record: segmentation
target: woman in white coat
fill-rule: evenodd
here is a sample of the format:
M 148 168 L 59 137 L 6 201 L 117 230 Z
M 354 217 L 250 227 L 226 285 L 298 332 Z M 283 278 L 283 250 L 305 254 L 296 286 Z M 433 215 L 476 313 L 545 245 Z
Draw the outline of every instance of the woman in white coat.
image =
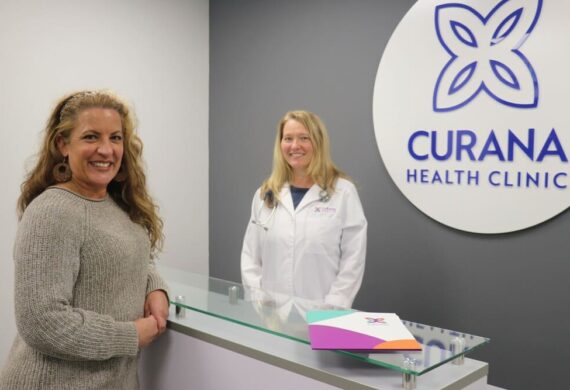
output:
M 290 111 L 279 122 L 274 148 L 273 171 L 256 192 L 252 201 L 251 220 L 246 230 L 241 257 L 241 273 L 244 286 L 320 302 L 329 307 L 350 308 L 361 284 L 365 265 L 367 222 L 355 186 L 332 162 L 327 131 L 323 123 L 315 114 L 305 111 Z

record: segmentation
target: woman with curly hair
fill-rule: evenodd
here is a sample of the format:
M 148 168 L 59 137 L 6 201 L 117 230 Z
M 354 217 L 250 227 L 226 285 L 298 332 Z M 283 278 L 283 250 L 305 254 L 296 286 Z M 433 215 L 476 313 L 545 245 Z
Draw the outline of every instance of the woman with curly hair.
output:
M 48 121 L 37 163 L 22 185 L 18 206 L 20 220 L 14 248 L 15 274 L 15 308 L 18 333 L 0 377 L 1 388 L 15 389 L 138 389 L 137 360 L 139 350 L 165 330 L 168 313 L 167 287 L 155 269 L 153 259 L 163 243 L 162 221 L 158 215 L 156 205 L 148 194 L 142 160 L 142 144 L 135 131 L 134 115 L 122 99 L 107 91 L 82 91 L 63 97 L 55 107 Z

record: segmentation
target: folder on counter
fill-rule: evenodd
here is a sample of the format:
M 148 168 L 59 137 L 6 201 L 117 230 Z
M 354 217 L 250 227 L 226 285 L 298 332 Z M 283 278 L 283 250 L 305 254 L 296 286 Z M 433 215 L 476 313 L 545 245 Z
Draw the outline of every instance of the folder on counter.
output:
M 376 313 L 346 310 L 330 311 L 308 311 L 307 316 L 310 342 L 313 349 L 337 349 L 373 352 L 422 350 L 421 346 L 395 313 Z

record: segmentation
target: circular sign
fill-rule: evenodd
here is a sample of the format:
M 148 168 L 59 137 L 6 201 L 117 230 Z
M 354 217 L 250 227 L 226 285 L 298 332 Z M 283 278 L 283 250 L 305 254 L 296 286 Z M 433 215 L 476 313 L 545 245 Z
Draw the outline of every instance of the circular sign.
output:
M 568 161 L 570 150 L 569 76 L 570 56 L 566 49 L 570 26 L 565 19 L 570 12 L 570 1 L 545 2 L 541 0 L 463 1 L 419 0 L 401 21 L 387 45 L 379 66 L 374 89 L 373 111 L 376 139 L 382 159 L 393 181 L 410 202 L 430 217 L 453 228 L 476 233 L 501 233 L 519 230 L 538 224 L 560 213 L 570 205 L 570 167 Z

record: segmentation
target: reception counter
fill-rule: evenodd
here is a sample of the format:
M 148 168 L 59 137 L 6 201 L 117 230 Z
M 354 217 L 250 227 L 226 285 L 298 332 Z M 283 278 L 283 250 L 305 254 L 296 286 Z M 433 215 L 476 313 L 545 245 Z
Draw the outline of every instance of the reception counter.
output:
M 306 309 L 313 309 L 311 303 L 260 291 L 243 290 L 242 285 L 162 267 L 161 272 L 171 287 L 171 298 L 178 297 L 178 302 L 172 306 L 167 332 L 142 352 L 140 372 L 141 389 L 249 389 L 253 388 L 290 389 L 401 389 L 405 388 L 428 389 L 488 389 L 487 380 L 488 364 L 463 357 L 469 351 L 486 343 L 488 339 L 405 321 L 406 325 L 423 345 L 423 350 L 419 352 L 368 354 L 343 351 L 314 351 L 308 343 L 307 328 L 303 314 Z

